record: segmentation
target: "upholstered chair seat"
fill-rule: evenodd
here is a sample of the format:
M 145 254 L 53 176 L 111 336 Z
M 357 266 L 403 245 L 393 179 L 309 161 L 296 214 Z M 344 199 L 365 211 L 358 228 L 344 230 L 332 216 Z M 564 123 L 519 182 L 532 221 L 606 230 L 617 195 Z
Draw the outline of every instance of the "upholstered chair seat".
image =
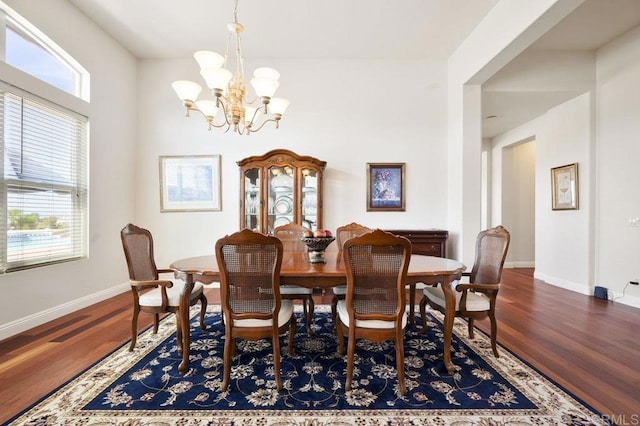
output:
M 355 321 L 356 327 L 374 329 L 392 329 L 396 327 L 396 321 L 368 320 L 364 320 L 356 319 Z M 339 319 L 346 327 L 350 327 L 349 315 L 346 304 L 346 300 L 339 300 L 337 304 L 337 314 Z M 407 324 L 407 315 L 403 315 L 402 318 L 401 326 L 404 330 Z
M 151 307 L 158 307 L 162 305 L 162 292 L 160 288 L 155 288 L 139 296 L 139 302 L 140 306 Z M 169 306 L 177 307 L 180 303 L 181 292 L 185 284 L 183 280 L 174 279 L 172 288 L 167 288 L 166 292 Z M 204 288 L 201 283 L 195 283 L 191 294 L 190 301 L 195 302 L 200 298 L 203 292 Z
M 471 291 L 467 292 L 466 310 L 471 312 L 486 311 L 490 310 L 490 298 L 484 294 Z M 446 304 L 443 290 L 440 286 L 436 287 L 427 286 L 423 290 L 424 295 L 428 297 L 430 301 L 444 308 Z M 460 310 L 460 302 L 463 292 L 456 291 L 456 287 L 459 283 L 459 281 L 455 279 L 451 284 L 456 300 L 456 310 Z
M 280 310 L 278 314 L 277 323 L 278 328 L 282 327 L 288 323 L 293 314 L 293 302 L 290 300 L 282 300 L 281 303 Z M 234 320 L 233 324 L 235 328 L 236 327 L 244 328 L 251 327 L 272 327 L 272 319 L 243 319 L 241 320 Z

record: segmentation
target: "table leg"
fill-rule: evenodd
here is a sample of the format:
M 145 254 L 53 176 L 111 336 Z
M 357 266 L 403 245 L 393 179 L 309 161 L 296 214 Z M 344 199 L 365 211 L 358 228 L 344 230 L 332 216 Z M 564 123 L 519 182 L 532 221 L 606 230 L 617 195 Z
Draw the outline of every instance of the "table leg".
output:
M 178 315 L 179 315 L 179 326 L 181 327 L 182 335 L 182 342 L 178 342 L 178 346 L 182 346 L 182 361 L 178 367 L 178 371 L 183 374 L 187 372 L 189 367 L 190 345 L 190 328 L 189 317 L 190 297 L 194 284 L 192 274 L 186 274 L 186 281 L 180 297 L 180 303 Z
M 443 358 L 446 369 L 452 375 L 455 371 L 455 366 L 451 360 L 451 347 L 452 333 L 455 316 L 455 296 L 451 287 L 452 277 L 450 276 L 446 276 L 441 284 L 445 298 L 445 312 L 443 325 L 444 337 L 444 349 Z

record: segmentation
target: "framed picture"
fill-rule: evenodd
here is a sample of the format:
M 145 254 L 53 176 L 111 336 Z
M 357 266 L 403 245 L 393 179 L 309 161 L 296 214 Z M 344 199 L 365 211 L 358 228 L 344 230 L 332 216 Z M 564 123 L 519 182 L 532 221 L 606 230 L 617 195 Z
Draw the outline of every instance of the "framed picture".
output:
M 552 210 L 575 210 L 579 208 L 578 179 L 578 163 L 574 163 L 563 166 L 557 167 L 551 169 L 552 192 Z
M 367 211 L 405 211 L 405 163 L 367 163 Z
M 160 196 L 161 212 L 215 211 L 221 211 L 220 155 L 201 156 L 160 156 L 159 160 L 160 172 Z

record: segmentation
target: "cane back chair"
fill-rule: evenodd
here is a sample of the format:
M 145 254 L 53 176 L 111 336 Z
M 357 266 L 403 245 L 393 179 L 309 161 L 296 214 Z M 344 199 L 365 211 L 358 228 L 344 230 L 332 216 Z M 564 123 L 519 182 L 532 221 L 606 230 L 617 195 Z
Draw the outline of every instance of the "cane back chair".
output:
M 496 300 L 500 286 L 502 272 L 510 241 L 510 234 L 503 226 L 496 227 L 482 231 L 477 237 L 474 265 L 470 273 L 463 273 L 463 276 L 469 277 L 469 284 L 462 284 L 457 281 L 451 282 L 456 299 L 456 316 L 467 319 L 469 337 L 474 338 L 474 320 L 489 317 L 491 325 L 491 343 L 494 356 L 499 357 L 496 341 L 497 337 L 497 325 L 495 315 Z M 424 295 L 420 303 L 420 308 L 423 325 L 423 332 L 426 332 L 426 305 L 444 313 L 446 304 L 443 289 L 439 285 L 435 287 L 428 286 L 423 289 Z
M 154 334 L 158 332 L 160 314 L 169 313 L 179 313 L 180 305 L 180 296 L 185 284 L 181 279 L 165 280 L 159 280 L 159 274 L 174 273 L 172 269 L 157 269 L 154 257 L 153 239 L 150 231 L 128 223 L 121 231 L 121 239 L 129 272 L 129 276 L 133 298 L 132 337 L 129 351 L 133 350 L 137 341 L 137 331 L 138 317 L 140 312 L 154 315 Z M 201 283 L 195 283 L 190 296 L 189 305 L 194 305 L 199 301 L 201 305 L 200 320 L 201 329 L 206 330 L 204 322 L 207 305 L 207 300 L 203 292 L 203 287 Z M 179 319 L 181 315 L 176 315 L 177 323 L 177 340 L 181 351 L 182 334 Z
M 312 324 L 314 311 L 315 307 L 313 297 L 313 289 L 291 284 L 280 286 L 281 298 L 289 300 L 302 300 L 303 312 L 306 324 L 307 335 L 312 336 Z M 307 252 L 307 246 L 301 240 L 301 239 L 306 228 L 293 222 L 277 227 L 273 231 L 273 235 L 283 242 L 283 252 Z
M 280 348 L 279 335 L 289 329 L 288 353 L 293 356 L 293 339 L 296 325 L 292 300 L 282 300 L 279 289 L 279 279 L 283 253 L 282 241 L 275 237 L 245 229 L 217 240 L 215 248 L 216 256 L 221 277 L 221 302 L 225 326 L 224 363 L 224 373 L 222 390 L 226 392 L 230 379 L 231 364 L 235 353 L 235 339 L 257 340 L 272 337 L 274 370 L 277 390 L 282 388 L 280 365 Z
M 338 351 L 341 356 L 344 352 L 344 336 L 348 335 L 346 391 L 351 390 L 353 376 L 356 339 L 363 338 L 374 341 L 394 340 L 396 353 L 396 365 L 398 380 L 398 391 L 400 395 L 406 395 L 406 387 L 404 377 L 404 352 L 403 348 L 404 332 L 407 323 L 405 282 L 411 255 L 411 243 L 404 237 L 394 235 L 378 229 L 369 233 L 346 240 L 343 249 L 343 257 L 347 274 L 347 292 L 345 300 L 339 300 L 337 306 L 337 317 Z
M 372 231 L 372 229 L 354 222 L 349 224 L 341 226 L 336 229 L 336 241 L 338 245 L 339 253 L 342 253 L 344 243 L 349 239 Z M 331 303 L 331 310 L 334 323 L 336 325 L 336 307 L 339 300 L 344 300 L 346 295 L 346 285 L 339 285 L 332 288 L 333 296 Z

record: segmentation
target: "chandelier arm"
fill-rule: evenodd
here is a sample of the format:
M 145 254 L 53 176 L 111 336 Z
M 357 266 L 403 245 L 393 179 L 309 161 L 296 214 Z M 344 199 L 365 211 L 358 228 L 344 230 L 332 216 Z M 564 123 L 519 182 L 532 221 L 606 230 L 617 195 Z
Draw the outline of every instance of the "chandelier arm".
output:
M 250 101 L 246 101 L 245 99 L 245 104 L 248 105 L 252 105 L 256 103 L 258 101 L 259 97 L 257 95 Z
M 261 125 L 257 128 L 256 129 L 252 128 L 251 127 L 250 132 L 256 132 L 262 129 L 267 123 L 271 122 L 275 122 L 276 124 L 276 128 L 280 127 L 279 126 L 279 120 L 273 119 L 274 118 L 266 120 L 265 121 L 261 123 Z
M 222 112 L 225 119 L 226 124 L 230 127 L 231 123 L 228 118 L 227 113 L 226 102 L 222 101 L 223 100 L 218 99 L 220 107 L 222 108 Z M 223 99 L 227 99 L 225 98 L 223 97 Z
M 255 109 L 253 113 L 253 115 L 250 120 L 248 120 L 249 123 L 254 123 L 254 121 L 256 118 L 256 117 L 258 114 L 259 109 Z M 246 119 L 246 117 L 245 116 L 245 121 L 247 121 Z

